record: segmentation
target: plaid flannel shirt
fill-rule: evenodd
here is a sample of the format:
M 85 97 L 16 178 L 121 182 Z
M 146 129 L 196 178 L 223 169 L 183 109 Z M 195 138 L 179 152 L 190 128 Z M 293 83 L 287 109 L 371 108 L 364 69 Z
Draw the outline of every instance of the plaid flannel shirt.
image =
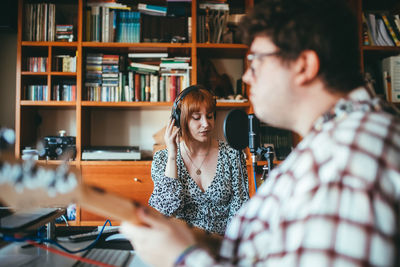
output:
M 400 194 L 400 121 L 398 113 L 377 98 L 371 99 L 366 90 L 360 88 L 351 93 L 348 98 L 340 100 L 334 108 L 319 118 L 311 131 L 298 145 L 284 162 L 272 171 L 269 178 L 259 189 L 255 196 L 246 203 L 228 226 L 218 259 L 213 258 L 207 251 L 199 248 L 191 251 L 178 266 L 301 266 L 305 267 L 316 266 L 400 266 L 399 240 Z

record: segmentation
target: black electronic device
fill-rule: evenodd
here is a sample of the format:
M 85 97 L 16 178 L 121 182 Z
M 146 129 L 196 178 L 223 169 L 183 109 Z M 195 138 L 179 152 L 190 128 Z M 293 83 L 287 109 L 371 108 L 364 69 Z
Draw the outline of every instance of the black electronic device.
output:
M 76 155 L 76 136 L 65 136 L 65 131 L 60 131 L 60 136 L 47 136 L 43 138 L 43 150 L 40 156 L 50 160 L 61 159 L 75 159 Z
M 181 108 L 180 110 L 179 104 L 186 95 L 193 91 L 203 89 L 207 90 L 211 92 L 213 92 L 201 85 L 193 85 L 188 87 L 182 91 L 180 93 L 176 98 L 174 102 L 171 114 L 171 118 L 175 119 L 175 123 L 174 125 L 179 128 L 181 127 L 180 122 Z M 214 119 L 216 115 L 214 112 Z M 214 99 L 216 102 L 215 98 Z

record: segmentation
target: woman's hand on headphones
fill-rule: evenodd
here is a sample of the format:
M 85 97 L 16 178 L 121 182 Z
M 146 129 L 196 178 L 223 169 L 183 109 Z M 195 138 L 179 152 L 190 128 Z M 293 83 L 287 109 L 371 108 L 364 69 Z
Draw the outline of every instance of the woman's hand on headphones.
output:
M 164 136 L 164 140 L 168 150 L 168 156 L 171 157 L 175 157 L 176 159 L 177 152 L 177 148 L 179 144 L 179 128 L 174 126 L 175 120 L 176 119 L 171 118 L 166 127 L 165 133 Z

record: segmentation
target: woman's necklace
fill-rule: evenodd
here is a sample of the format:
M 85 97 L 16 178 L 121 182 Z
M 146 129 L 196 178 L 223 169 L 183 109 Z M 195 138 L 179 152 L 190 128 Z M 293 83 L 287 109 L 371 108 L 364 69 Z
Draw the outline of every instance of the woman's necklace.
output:
M 183 145 L 184 149 L 185 150 L 188 157 L 193 167 L 194 166 L 196 169 L 196 173 L 199 177 L 200 176 L 202 172 L 201 173 L 201 168 L 207 157 L 209 153 L 211 146 L 211 142 L 208 148 L 207 152 L 204 158 L 199 167 L 198 167 L 194 164 L 186 147 L 186 144 Z

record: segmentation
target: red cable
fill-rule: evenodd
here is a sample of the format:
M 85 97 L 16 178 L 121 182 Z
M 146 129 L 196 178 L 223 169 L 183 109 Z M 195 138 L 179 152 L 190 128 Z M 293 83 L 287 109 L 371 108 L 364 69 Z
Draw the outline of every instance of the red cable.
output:
M 116 266 L 108 264 L 94 260 L 75 255 L 70 254 L 60 250 L 50 247 L 28 240 L 27 242 L 30 244 L 43 249 L 51 252 L 57 254 L 74 259 L 91 264 L 92 264 L 105 267 L 116 267 Z

